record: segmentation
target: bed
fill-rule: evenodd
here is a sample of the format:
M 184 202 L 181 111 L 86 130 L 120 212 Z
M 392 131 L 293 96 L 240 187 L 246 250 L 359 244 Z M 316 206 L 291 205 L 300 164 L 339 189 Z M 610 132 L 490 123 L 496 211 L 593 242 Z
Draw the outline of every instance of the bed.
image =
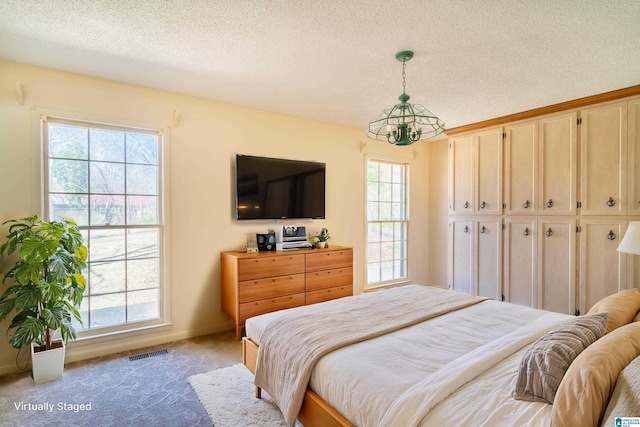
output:
M 640 354 L 640 323 L 631 322 L 640 308 L 639 290 L 625 291 L 594 307 L 588 315 L 578 318 L 468 295 L 430 286 L 409 285 L 328 302 L 265 314 L 247 320 L 244 344 L 245 364 L 255 375 L 256 397 L 263 388 L 274 398 L 290 426 L 298 418 L 305 427 L 324 426 L 403 426 L 463 425 L 486 426 L 598 425 L 603 417 L 618 374 Z M 573 342 L 578 326 L 582 327 L 578 346 Z M 548 356 L 559 349 L 561 357 L 556 360 Z M 549 359 L 553 362 L 553 375 L 549 375 Z

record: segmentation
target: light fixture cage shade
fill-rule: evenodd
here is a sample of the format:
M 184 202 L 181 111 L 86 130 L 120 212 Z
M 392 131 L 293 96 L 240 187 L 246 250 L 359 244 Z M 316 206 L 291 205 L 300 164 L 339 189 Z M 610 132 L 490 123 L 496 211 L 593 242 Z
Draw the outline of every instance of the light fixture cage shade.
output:
M 444 132 L 445 128 L 445 123 L 423 106 L 418 104 L 402 103 L 402 102 L 384 110 L 375 120 L 369 123 L 367 135 L 370 138 L 388 142 L 388 125 L 395 129 L 400 124 L 405 124 L 414 130 L 421 129 L 420 139 L 427 139 L 432 138 Z
M 620 252 L 633 254 L 640 255 L 640 222 L 630 222 L 626 232 L 617 250 Z

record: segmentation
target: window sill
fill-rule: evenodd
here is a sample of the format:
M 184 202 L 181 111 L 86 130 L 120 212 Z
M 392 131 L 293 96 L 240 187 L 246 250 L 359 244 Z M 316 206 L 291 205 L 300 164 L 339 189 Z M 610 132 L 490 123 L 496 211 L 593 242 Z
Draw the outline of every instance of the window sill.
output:
M 375 291 L 377 290 L 410 284 L 412 282 L 408 279 L 403 279 L 403 280 L 384 282 L 379 283 L 372 285 L 366 286 L 363 290 L 363 292 Z
M 153 333 L 167 331 L 171 329 L 173 323 L 160 323 L 160 324 L 141 326 L 119 331 L 112 331 L 84 336 L 78 336 L 73 342 L 69 342 L 68 346 L 73 347 L 79 347 L 107 342 L 119 339 L 131 338 L 136 336 L 145 335 L 153 331 Z

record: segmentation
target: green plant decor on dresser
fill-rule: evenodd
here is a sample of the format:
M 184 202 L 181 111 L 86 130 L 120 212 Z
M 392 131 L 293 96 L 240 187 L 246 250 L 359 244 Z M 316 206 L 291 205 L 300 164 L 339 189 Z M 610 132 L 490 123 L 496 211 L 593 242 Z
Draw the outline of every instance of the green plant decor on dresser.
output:
M 72 219 L 48 222 L 42 221 L 35 215 L 30 217 L 7 221 L 2 225 L 8 225 L 7 241 L 0 247 L 0 255 L 11 255 L 16 252 L 19 260 L 4 274 L 3 285 L 8 286 L 0 296 L 0 321 L 4 320 L 10 313 L 15 312 L 8 329 L 10 344 L 17 349 L 35 343 L 43 351 L 52 349 L 53 333 L 58 329 L 64 342 L 76 338 L 76 331 L 72 323 L 72 316 L 81 323 L 81 319 L 78 309 L 82 300 L 86 282 L 82 272 L 86 265 L 88 251 L 77 225 Z

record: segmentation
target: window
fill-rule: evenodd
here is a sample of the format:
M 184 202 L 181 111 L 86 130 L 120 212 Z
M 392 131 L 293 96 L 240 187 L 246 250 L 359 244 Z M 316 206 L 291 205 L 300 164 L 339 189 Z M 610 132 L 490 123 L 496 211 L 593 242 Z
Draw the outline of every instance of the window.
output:
M 162 322 L 162 246 L 163 222 L 161 184 L 162 169 L 161 154 L 162 136 L 160 132 L 48 118 L 43 122 L 46 159 L 45 164 L 45 214 L 51 220 L 69 216 L 78 222 L 90 254 L 86 270 L 87 286 L 80 310 L 84 325 L 76 325 L 77 331 L 85 331 L 85 335 L 93 335 L 89 331 L 107 332 L 131 329 L 131 325 L 144 326 Z
M 375 160 L 369 159 L 367 163 L 367 286 L 374 286 L 408 279 L 407 264 L 408 196 L 408 164 Z

